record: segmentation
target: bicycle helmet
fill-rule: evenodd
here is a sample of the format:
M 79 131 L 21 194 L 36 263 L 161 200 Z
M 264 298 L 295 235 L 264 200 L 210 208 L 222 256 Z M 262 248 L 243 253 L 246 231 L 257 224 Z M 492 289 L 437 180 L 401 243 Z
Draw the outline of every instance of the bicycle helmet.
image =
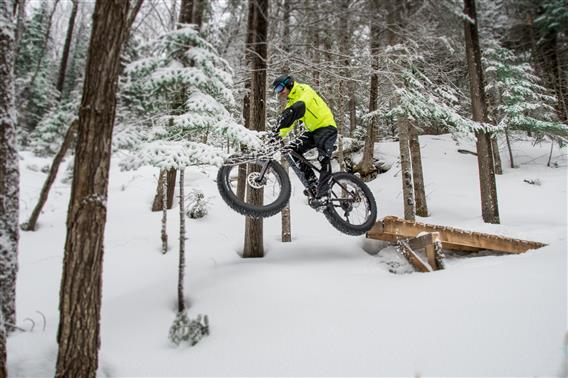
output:
M 280 93 L 284 88 L 288 88 L 290 90 L 292 89 L 294 82 L 294 78 L 290 75 L 285 74 L 278 77 L 273 81 L 272 85 L 275 92 L 276 93 Z

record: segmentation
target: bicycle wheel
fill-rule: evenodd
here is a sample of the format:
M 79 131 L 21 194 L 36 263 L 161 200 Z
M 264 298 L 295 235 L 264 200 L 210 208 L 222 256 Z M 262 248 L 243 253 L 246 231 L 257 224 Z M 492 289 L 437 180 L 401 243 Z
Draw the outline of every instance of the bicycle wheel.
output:
M 224 201 L 234 210 L 243 215 L 259 218 L 270 217 L 280 212 L 288 203 L 291 193 L 291 186 L 289 178 L 283 167 L 277 161 L 270 161 L 263 179 L 259 181 L 261 168 L 266 163 L 262 162 L 224 166 L 219 169 L 217 177 L 217 184 L 219 192 Z M 239 179 L 239 171 L 241 171 L 241 179 Z
M 377 206 L 373 195 L 368 187 L 357 177 L 348 173 L 340 172 L 333 174 L 330 185 L 330 202 L 323 212 L 327 219 L 335 228 L 344 233 L 350 235 L 362 235 L 372 228 L 376 220 L 377 214 Z

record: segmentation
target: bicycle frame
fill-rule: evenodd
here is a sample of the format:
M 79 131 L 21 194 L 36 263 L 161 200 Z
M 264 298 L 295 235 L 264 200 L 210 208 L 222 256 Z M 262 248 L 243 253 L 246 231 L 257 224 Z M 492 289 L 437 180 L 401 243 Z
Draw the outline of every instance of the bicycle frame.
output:
M 318 168 L 310 162 L 303 156 L 292 149 L 289 149 L 284 152 L 285 159 L 289 162 L 290 166 L 293 170 L 306 189 L 309 185 L 305 178 L 303 173 L 299 167 L 299 161 L 305 164 L 309 167 L 314 170 L 319 174 L 321 173 L 321 169 Z M 340 204 L 353 201 L 355 194 L 351 192 L 340 182 L 335 181 L 333 177 L 331 177 L 331 181 L 336 183 L 342 188 L 345 193 L 349 193 L 352 198 L 338 198 L 336 194 L 333 192 L 334 198 L 331 199 L 331 202 L 339 202 Z M 258 180 L 261 181 L 267 171 L 272 159 L 270 159 L 263 164 Z M 308 192 L 310 197 L 312 197 L 311 192 Z
M 306 180 L 303 173 L 299 167 L 299 161 L 305 164 L 312 169 L 316 171 L 319 175 L 322 171 L 308 161 L 305 157 L 293 150 L 288 150 L 285 154 L 285 158 L 288 162 L 290 166 L 293 170 L 304 186 L 305 188 L 309 188 L 309 184 Z

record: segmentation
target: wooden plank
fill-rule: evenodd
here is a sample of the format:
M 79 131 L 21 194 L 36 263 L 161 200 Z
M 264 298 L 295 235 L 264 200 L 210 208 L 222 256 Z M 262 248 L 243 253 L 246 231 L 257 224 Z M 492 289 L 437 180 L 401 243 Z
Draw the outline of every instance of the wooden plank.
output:
M 433 244 L 435 240 L 439 240 L 439 236 L 440 237 L 438 232 L 433 232 L 435 233 L 427 233 L 408 240 L 408 244 L 410 248 L 414 250 L 421 249 L 425 248 L 427 245 L 431 245 Z
M 384 233 L 369 232 L 366 237 L 373 239 L 387 241 L 391 241 L 406 240 L 410 237 L 398 234 Z M 471 247 L 458 244 L 450 243 L 442 241 L 443 248 L 446 250 L 450 250 L 466 252 L 478 252 L 482 250 L 482 248 Z
M 400 248 L 403 255 L 415 268 L 421 272 L 431 272 L 432 268 L 419 257 L 409 246 L 407 241 L 400 240 L 398 244 L 399 248 Z
M 440 234 L 437 232 L 433 232 L 435 233 L 426 234 L 431 236 L 430 239 L 431 243 L 429 243 L 425 246 L 425 250 L 429 265 L 431 266 L 433 270 L 437 270 L 441 269 L 437 261 L 436 252 L 436 248 L 435 243 L 440 243 Z
M 436 261 L 435 250 L 434 244 L 430 244 L 425 247 L 425 251 L 427 256 L 428 263 L 432 268 L 434 270 L 440 270 Z
M 537 249 L 546 245 L 542 243 L 529 241 L 476 232 L 470 232 L 450 227 L 408 221 L 395 217 L 386 217 L 376 223 L 374 227 L 368 232 L 367 237 L 376 239 L 385 240 L 384 238 L 410 238 L 414 237 L 422 232 L 440 232 L 440 238 L 444 248 L 449 249 L 458 249 L 462 250 L 466 248 L 478 250 L 493 250 L 511 253 L 523 253 L 530 249 Z

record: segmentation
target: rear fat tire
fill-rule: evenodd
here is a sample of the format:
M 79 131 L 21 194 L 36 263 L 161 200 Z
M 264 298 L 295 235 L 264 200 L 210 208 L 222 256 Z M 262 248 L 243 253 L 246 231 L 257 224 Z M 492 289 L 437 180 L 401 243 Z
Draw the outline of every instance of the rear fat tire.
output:
M 239 199 L 235 194 L 231 188 L 230 179 L 230 174 L 234 166 L 224 166 L 219 169 L 217 176 L 217 185 L 220 195 L 230 208 L 243 215 L 258 218 L 266 218 L 277 214 L 287 205 L 291 195 L 291 186 L 289 178 L 283 167 L 277 161 L 270 161 L 270 167 L 280 183 L 280 192 L 276 200 L 268 205 L 253 205 Z
M 331 186 L 334 186 L 334 180 L 341 181 L 339 180 L 349 181 L 359 188 L 363 193 L 369 203 L 370 209 L 370 213 L 366 221 L 360 225 L 354 225 L 347 222 L 339 215 L 333 207 L 328 206 L 323 212 L 327 219 L 334 228 L 345 234 L 355 236 L 364 234 L 372 228 L 376 221 L 377 215 L 377 206 L 373 194 L 365 183 L 357 177 L 351 174 L 343 172 L 339 172 L 332 175 Z

